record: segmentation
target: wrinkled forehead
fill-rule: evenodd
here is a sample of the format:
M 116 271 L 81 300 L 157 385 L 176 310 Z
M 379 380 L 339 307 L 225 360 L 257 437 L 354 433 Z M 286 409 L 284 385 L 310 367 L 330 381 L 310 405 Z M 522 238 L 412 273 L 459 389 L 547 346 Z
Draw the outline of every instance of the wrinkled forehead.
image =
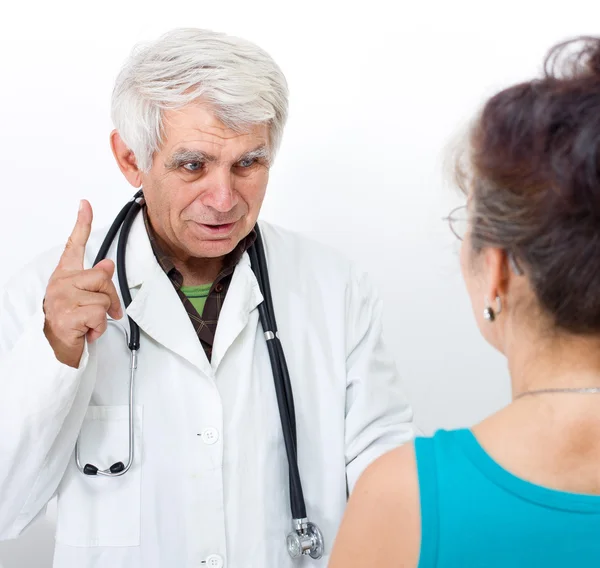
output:
M 220 159 L 236 158 L 246 153 L 257 149 L 270 147 L 269 127 L 267 123 L 244 125 L 233 127 L 222 122 L 212 108 L 207 103 L 194 103 L 175 110 L 166 110 L 163 114 L 163 143 L 159 153 L 166 156 L 183 149 L 200 151 Z

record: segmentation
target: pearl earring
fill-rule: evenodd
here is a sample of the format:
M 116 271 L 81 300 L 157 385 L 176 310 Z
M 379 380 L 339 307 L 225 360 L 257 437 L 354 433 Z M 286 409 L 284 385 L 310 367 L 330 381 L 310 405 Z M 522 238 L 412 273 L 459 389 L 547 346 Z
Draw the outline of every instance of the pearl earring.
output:
M 486 306 L 483 312 L 484 319 L 491 323 L 495 321 L 496 317 L 502 312 L 502 304 L 501 299 L 497 294 L 496 299 L 497 310 L 494 310 L 491 306 L 489 301 L 486 296 L 485 301 Z

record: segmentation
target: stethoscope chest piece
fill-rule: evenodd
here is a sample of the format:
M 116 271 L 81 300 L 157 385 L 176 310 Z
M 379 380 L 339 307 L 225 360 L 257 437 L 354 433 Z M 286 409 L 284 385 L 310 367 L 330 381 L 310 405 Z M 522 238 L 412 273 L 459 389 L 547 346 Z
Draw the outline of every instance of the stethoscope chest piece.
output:
M 308 555 L 314 559 L 318 559 L 322 557 L 324 552 L 324 539 L 322 534 L 317 525 L 305 519 L 294 519 L 294 530 L 290 532 L 287 538 L 287 546 L 289 554 L 292 558 L 298 558 L 304 555 Z

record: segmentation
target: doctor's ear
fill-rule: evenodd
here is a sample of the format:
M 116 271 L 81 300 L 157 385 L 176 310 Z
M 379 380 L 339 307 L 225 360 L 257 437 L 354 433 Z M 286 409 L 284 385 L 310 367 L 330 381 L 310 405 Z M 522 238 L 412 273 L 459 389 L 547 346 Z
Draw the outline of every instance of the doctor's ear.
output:
M 121 171 L 131 185 L 136 188 L 142 187 L 142 178 L 134 153 L 129 149 L 120 136 L 117 130 L 112 130 L 110 137 L 110 143 L 113 154 Z

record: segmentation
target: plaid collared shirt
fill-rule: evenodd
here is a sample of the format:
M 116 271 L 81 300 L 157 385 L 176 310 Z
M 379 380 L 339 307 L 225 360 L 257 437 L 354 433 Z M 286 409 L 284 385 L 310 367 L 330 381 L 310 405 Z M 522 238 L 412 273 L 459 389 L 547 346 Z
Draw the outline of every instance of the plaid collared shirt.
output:
M 225 257 L 223 267 L 212 284 L 202 315 L 198 313 L 190 301 L 181 290 L 183 283 L 183 276 L 176 268 L 171 259 L 162 249 L 159 244 L 148 217 L 146 206 L 143 206 L 143 216 L 145 225 L 153 251 L 158 263 L 173 285 L 187 313 L 209 361 L 211 360 L 213 344 L 219 316 L 235 267 L 243 255 L 253 243 L 256 238 L 256 234 L 254 230 L 238 244 L 234 250 Z

